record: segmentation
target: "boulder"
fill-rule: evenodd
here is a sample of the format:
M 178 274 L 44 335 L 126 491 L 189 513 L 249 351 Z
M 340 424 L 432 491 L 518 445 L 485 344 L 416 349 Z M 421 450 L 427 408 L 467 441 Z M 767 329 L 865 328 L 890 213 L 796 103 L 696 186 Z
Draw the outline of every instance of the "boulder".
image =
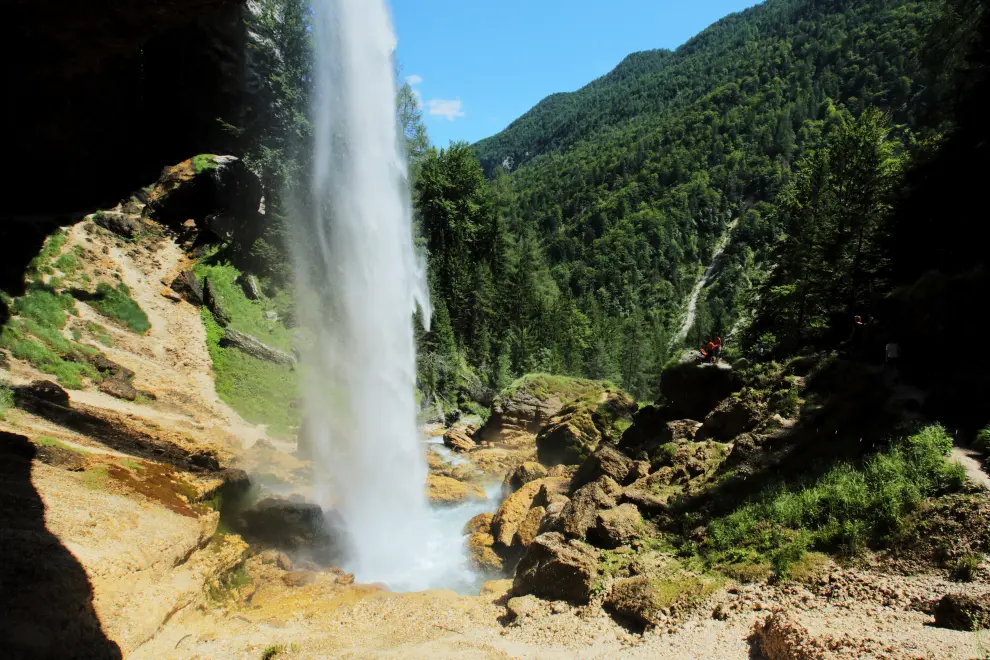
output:
M 209 278 L 204 278 L 203 289 L 204 304 L 212 314 L 219 325 L 225 327 L 230 323 L 231 319 L 230 315 L 226 308 L 223 298 L 213 281 Z
M 296 366 L 296 357 L 281 350 L 267 345 L 251 335 L 226 327 L 222 341 L 223 345 L 233 347 L 257 359 L 275 364 L 291 366 Z
M 37 400 L 43 401 L 65 407 L 69 406 L 70 400 L 68 392 L 52 381 L 36 380 L 28 385 L 20 386 L 14 388 L 15 396 L 20 397 L 25 396 Z
M 195 276 L 191 271 L 184 271 L 174 278 L 169 286 L 174 291 L 191 304 L 198 306 L 204 304 L 204 294 L 203 287 Z
M 262 185 L 257 176 L 237 157 L 203 154 L 164 169 L 150 194 L 145 212 L 159 222 L 176 227 L 190 219 L 195 220 L 200 233 L 207 230 L 215 240 L 227 241 L 234 240 L 241 245 L 250 246 L 259 235 L 264 216 L 259 213 L 262 196 Z
M 113 397 L 129 401 L 133 401 L 137 398 L 139 391 L 127 380 L 120 377 L 116 377 L 102 381 L 99 385 L 99 390 Z
M 642 452 L 651 453 L 661 445 L 673 442 L 678 443 L 693 440 L 695 435 L 702 424 L 697 421 L 689 419 L 670 419 L 668 411 L 654 406 L 645 406 L 633 416 L 633 424 L 623 435 L 619 443 L 619 449 L 628 455 L 635 456 Z
M 266 550 L 260 554 L 260 559 L 263 564 L 273 565 L 281 570 L 289 572 L 294 570 L 294 565 L 290 558 L 283 552 L 275 550 Z
M 532 461 L 527 461 L 508 474 L 502 484 L 502 493 L 506 496 L 516 491 L 524 485 L 531 482 L 544 478 L 548 476 L 548 471 L 539 463 Z
M 741 387 L 741 380 L 737 374 L 730 369 L 714 365 L 704 365 L 691 362 L 685 362 L 664 370 L 660 380 L 660 393 L 665 402 L 665 412 L 669 415 L 668 419 L 682 419 L 703 420 L 716 406 L 722 400 Z
M 627 486 L 622 492 L 621 501 L 635 504 L 640 511 L 653 516 L 667 511 L 670 498 L 682 491 L 678 488 L 670 486 L 675 476 L 672 469 L 667 468 L 658 471 Z
M 630 469 L 627 479 L 629 483 L 634 482 L 649 475 L 651 468 L 649 461 L 639 460 L 641 461 L 634 461 Z
M 450 506 L 458 505 L 473 500 L 486 500 L 487 496 L 482 488 L 475 484 L 470 484 L 448 477 L 436 475 L 428 475 L 426 485 L 427 496 L 430 502 L 435 505 Z
M 621 579 L 615 581 L 609 594 L 603 604 L 605 608 L 618 616 L 645 626 L 659 624 L 663 616 L 656 587 L 651 579 L 641 576 Z
M 622 484 L 628 483 L 633 464 L 631 459 L 612 446 L 605 445 L 598 448 L 580 467 L 571 482 L 571 489 L 575 490 L 604 476 L 608 476 L 617 483 Z
M 89 358 L 89 362 L 103 375 L 107 377 L 114 377 L 129 381 L 135 376 L 135 372 L 117 363 L 110 360 L 101 353 L 97 353 Z
M 480 573 L 489 574 L 501 572 L 503 568 L 503 561 L 495 551 L 493 547 L 495 542 L 493 536 L 485 531 L 478 531 L 470 535 L 467 541 L 468 556 L 473 568 Z
M 490 513 L 480 513 L 470 519 L 465 525 L 463 529 L 463 534 L 469 535 L 478 532 L 489 532 L 494 514 Z
M 940 599 L 934 608 L 935 625 L 939 627 L 962 631 L 976 631 L 990 628 L 990 593 L 974 596 L 963 594 L 947 594 Z
M 258 278 L 252 274 L 248 274 L 242 278 L 242 284 L 245 295 L 252 300 L 262 300 L 264 297 Z
M 539 528 L 536 535 L 538 535 L 548 532 L 558 532 L 563 533 L 563 513 L 565 508 L 570 501 L 566 496 L 560 495 L 553 495 L 549 503 L 544 508 L 545 512 Z
M 281 576 L 281 579 L 284 584 L 289 587 L 300 587 L 312 584 L 315 580 L 315 576 L 312 572 L 306 571 L 290 571 Z
M 304 549 L 322 561 L 332 561 L 337 558 L 339 529 L 332 516 L 328 517 L 319 505 L 304 501 L 274 497 L 268 497 L 236 512 L 232 520 L 235 531 L 251 542 L 288 552 L 295 552 Z
M 513 546 L 517 539 L 516 535 L 520 525 L 525 521 L 536 497 L 543 487 L 554 492 L 563 492 L 566 488 L 566 481 L 562 478 L 547 478 L 527 483 L 515 492 L 506 497 L 495 514 L 491 527 L 496 542 L 507 548 Z
M 588 534 L 596 545 L 606 548 L 615 548 L 625 545 L 643 534 L 643 520 L 637 507 L 630 503 L 623 503 L 617 507 L 598 512 L 595 528 Z
M 99 211 L 92 215 L 92 219 L 94 223 L 116 234 L 126 238 L 132 238 L 140 232 L 142 228 L 142 223 L 140 217 L 135 215 L 131 215 L 115 210 L 108 211 Z
M 546 509 L 541 506 L 533 506 L 529 511 L 523 521 L 519 524 L 512 545 L 527 548 L 533 540 L 538 534 Z
M 598 512 L 604 509 L 609 509 L 617 506 L 616 497 L 622 493 L 622 489 L 614 480 L 604 475 L 597 481 L 586 485 L 574 492 L 570 500 L 565 506 L 561 514 L 564 534 L 573 538 L 584 539 L 588 531 L 596 525 Z
M 710 441 L 684 443 L 678 446 L 668 445 L 675 448 L 672 453 L 660 452 L 651 468 L 658 471 L 665 467 L 669 467 L 675 472 L 672 481 L 692 479 L 701 475 L 710 475 L 725 462 L 731 450 L 731 445 L 724 444 Z
M 535 435 L 569 402 L 584 398 L 596 399 L 605 388 L 600 382 L 566 377 L 536 374 L 524 376 L 493 400 L 490 417 L 480 430 L 477 439 L 481 442 L 511 445 L 527 444 L 532 442 Z
M 446 431 L 443 436 L 443 444 L 447 447 L 456 452 L 467 452 L 475 448 L 476 444 L 472 438 L 470 432 L 470 427 L 462 426 L 457 426 Z
M 697 432 L 697 440 L 711 439 L 721 442 L 727 442 L 741 434 L 752 430 L 758 425 L 764 413 L 756 405 L 744 399 L 730 396 L 718 404 L 716 408 L 706 416 L 703 424 Z
M 526 550 L 519 562 L 513 583 L 513 593 L 520 596 L 531 594 L 547 600 L 565 600 L 588 603 L 598 575 L 598 552 L 588 545 L 572 539 L 568 541 L 562 534 L 551 532 L 536 537 Z
M 597 399 L 581 399 L 565 406 L 538 435 L 536 441 L 538 456 L 541 463 L 548 466 L 563 464 L 574 465 L 582 463 L 596 450 L 602 441 L 611 442 L 618 441 L 620 435 L 615 423 L 621 419 L 629 419 L 637 404 L 627 395 L 619 390 L 607 390 Z

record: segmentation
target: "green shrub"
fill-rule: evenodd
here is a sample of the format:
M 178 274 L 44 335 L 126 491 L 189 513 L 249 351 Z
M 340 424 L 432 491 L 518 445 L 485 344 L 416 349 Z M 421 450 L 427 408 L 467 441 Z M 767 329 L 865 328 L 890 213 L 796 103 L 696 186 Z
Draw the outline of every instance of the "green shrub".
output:
M 987 426 L 978 432 L 973 446 L 978 450 L 984 453 L 990 453 L 990 426 Z
M 14 407 L 14 400 L 13 393 L 8 383 L 0 379 L 0 420 L 6 419 L 5 418 L 6 411 L 13 407 Z
M 48 237 L 39 254 L 35 256 L 29 264 L 28 269 L 29 273 L 39 274 L 52 272 L 51 262 L 59 255 L 67 240 L 67 234 L 62 230 L 58 230 Z
M 129 289 L 125 284 L 121 283 L 114 287 L 107 283 L 99 283 L 96 289 L 97 298 L 89 303 L 104 316 L 118 321 L 126 327 L 139 334 L 145 334 L 151 327 L 148 317 L 136 302 L 131 298 Z
M 908 514 L 915 510 L 923 498 L 960 489 L 966 477 L 958 465 L 948 463 L 945 458 L 951 448 L 951 439 L 941 426 L 928 427 L 893 444 L 891 448 L 872 457 L 859 467 L 844 464 L 834 467 L 819 479 L 796 487 L 783 487 L 767 492 L 729 514 L 710 523 L 707 550 L 715 561 L 727 558 L 769 559 L 779 575 L 786 575 L 789 569 L 811 547 L 837 550 L 853 555 L 871 542 L 884 542 L 901 528 Z
M 953 580 L 964 582 L 971 582 L 976 579 L 981 561 L 981 556 L 974 554 L 965 554 L 957 559 L 952 569 L 951 574 Z
M 71 276 L 75 274 L 82 266 L 81 262 L 75 255 L 69 254 L 63 254 L 54 261 L 54 267 L 66 275 Z
M 276 645 L 271 645 L 265 648 L 261 656 L 261 660 L 273 660 L 284 653 L 287 650 L 285 646 L 280 644 L 274 644 Z

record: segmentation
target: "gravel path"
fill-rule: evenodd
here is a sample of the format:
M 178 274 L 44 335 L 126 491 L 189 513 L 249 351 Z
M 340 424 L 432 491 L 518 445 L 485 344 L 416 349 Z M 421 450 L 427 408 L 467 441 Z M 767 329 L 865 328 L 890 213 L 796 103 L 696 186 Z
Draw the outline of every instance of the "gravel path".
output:
M 984 471 L 981 460 L 981 454 L 972 449 L 956 446 L 952 448 L 950 456 L 951 460 L 958 463 L 963 466 L 970 481 L 986 489 L 990 490 L 990 476 Z

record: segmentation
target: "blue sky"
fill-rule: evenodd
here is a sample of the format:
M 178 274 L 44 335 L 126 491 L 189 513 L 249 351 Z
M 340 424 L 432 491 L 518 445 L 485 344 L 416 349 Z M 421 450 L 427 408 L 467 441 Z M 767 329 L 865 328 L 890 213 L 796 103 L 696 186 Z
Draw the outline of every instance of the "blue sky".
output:
M 444 147 L 452 140 L 476 141 L 498 132 L 550 93 L 575 90 L 614 68 L 626 55 L 641 50 L 676 47 L 723 16 L 758 3 L 751 0 L 390 0 L 398 43 L 398 57 L 403 77 L 410 77 L 423 102 L 425 120 L 433 143 Z

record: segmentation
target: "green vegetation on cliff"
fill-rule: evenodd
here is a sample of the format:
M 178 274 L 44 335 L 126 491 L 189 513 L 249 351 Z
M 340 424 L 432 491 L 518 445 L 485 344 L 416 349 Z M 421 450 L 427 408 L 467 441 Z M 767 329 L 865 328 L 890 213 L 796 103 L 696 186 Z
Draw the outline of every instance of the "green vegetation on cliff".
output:
M 727 515 L 708 523 L 709 537 L 703 548 L 711 562 L 731 564 L 770 562 L 779 575 L 786 575 L 789 566 L 811 548 L 836 551 L 851 555 L 859 553 L 869 545 L 891 540 L 924 499 L 960 490 L 966 481 L 964 468 L 946 460 L 953 441 L 940 426 L 930 426 L 896 442 L 891 448 L 871 456 L 861 465 L 841 464 L 811 482 L 767 491 Z
M 222 346 L 224 331 L 207 308 L 203 307 L 201 313 L 207 336 L 207 347 L 212 361 L 217 394 L 249 422 L 268 425 L 269 433 L 274 437 L 291 438 L 300 422 L 300 413 L 294 406 L 299 390 L 299 375 L 292 367 L 263 361 L 232 348 Z M 249 299 L 237 282 L 242 273 L 228 263 L 217 263 L 213 256 L 196 265 L 194 272 L 198 278 L 209 278 L 224 301 L 224 308 L 231 318 L 229 327 L 248 334 L 273 347 L 288 350 L 292 345 L 291 334 L 280 320 L 269 320 L 266 312 L 273 311 L 273 305 Z

